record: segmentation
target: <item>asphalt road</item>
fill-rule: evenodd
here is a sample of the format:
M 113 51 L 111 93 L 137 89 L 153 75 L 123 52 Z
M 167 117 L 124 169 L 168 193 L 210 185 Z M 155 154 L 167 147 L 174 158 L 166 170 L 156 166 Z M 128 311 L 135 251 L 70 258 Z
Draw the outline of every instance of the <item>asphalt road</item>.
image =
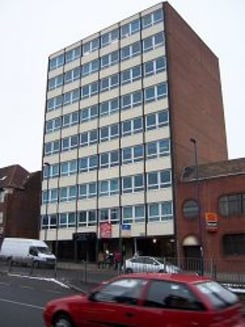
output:
M 42 313 L 46 303 L 52 299 L 76 293 L 75 291 L 65 287 L 52 281 L 48 281 L 5 275 L 7 276 L 0 276 L 0 325 L 3 327 L 44 327 L 44 323 Z

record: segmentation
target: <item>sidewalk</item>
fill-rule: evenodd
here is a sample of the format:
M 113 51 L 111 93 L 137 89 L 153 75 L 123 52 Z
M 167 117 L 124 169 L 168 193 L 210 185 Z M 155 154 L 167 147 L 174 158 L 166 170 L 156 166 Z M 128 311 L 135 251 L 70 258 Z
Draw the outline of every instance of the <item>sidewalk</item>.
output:
M 97 286 L 102 282 L 110 279 L 114 277 L 119 275 L 121 272 L 112 268 L 98 268 L 97 264 L 95 263 L 77 262 L 79 263 L 71 262 L 57 262 L 56 273 L 56 278 L 76 291 L 85 293 L 89 290 Z

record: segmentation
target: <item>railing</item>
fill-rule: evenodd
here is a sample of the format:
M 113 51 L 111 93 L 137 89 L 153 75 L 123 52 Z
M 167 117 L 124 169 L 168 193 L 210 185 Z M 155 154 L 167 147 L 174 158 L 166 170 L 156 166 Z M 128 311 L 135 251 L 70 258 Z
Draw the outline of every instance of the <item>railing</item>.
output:
M 98 267 L 97 264 L 84 261 L 76 262 L 69 262 L 57 261 L 54 268 L 36 267 L 32 260 L 24 266 L 20 264 L 16 264 L 9 258 L 0 258 L 0 273 L 14 273 L 23 274 L 31 276 L 39 276 L 51 278 L 57 278 L 63 280 L 68 280 L 70 279 L 80 281 L 86 283 L 97 283 L 123 273 L 125 272 L 120 265 L 115 270 L 113 266 L 104 266 Z M 218 260 L 209 259 L 202 262 L 198 259 L 194 258 L 190 258 L 181 260 L 174 258 L 164 258 L 165 262 L 168 264 L 169 268 L 168 272 L 175 272 L 175 267 L 178 266 L 184 274 L 199 274 L 203 271 L 204 275 L 224 284 L 228 284 L 238 288 L 240 287 L 245 289 L 245 262 L 241 262 L 239 266 L 231 261 L 229 269 L 223 270 L 222 267 L 227 268 L 222 261 L 222 259 Z M 173 265 L 173 269 L 171 271 L 171 265 Z M 149 271 L 146 267 L 145 272 Z

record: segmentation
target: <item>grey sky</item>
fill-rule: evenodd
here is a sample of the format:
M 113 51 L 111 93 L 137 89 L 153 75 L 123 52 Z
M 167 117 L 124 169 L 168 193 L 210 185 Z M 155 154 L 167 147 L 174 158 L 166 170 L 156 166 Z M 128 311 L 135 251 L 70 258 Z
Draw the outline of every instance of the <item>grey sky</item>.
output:
M 0 59 L 0 88 L 1 92 L 0 103 L 0 152 L 0 167 L 15 164 L 19 164 L 28 170 L 33 171 L 41 169 L 41 160 L 46 83 L 48 56 L 52 53 L 65 47 L 85 37 L 125 18 L 160 2 L 155 0 L 24 0 L 0 0 L 0 42 L 1 46 Z M 245 109 L 243 105 L 245 66 L 244 62 L 245 58 L 245 21 L 244 17 L 245 7 L 245 0 L 208 0 L 204 1 L 192 0 L 169 0 L 169 2 L 219 58 L 227 136 L 229 159 L 245 157 L 245 147 L 242 143 L 245 138 Z

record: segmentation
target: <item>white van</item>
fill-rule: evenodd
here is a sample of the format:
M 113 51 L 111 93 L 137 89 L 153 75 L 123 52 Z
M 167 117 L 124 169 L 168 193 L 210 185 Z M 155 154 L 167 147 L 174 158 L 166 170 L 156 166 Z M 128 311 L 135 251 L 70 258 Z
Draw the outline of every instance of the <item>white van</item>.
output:
M 56 258 L 54 254 L 52 254 L 49 248 L 45 242 L 41 240 L 22 238 L 15 238 L 9 237 L 11 238 L 4 238 L 1 248 L 0 252 L 0 256 L 12 261 L 13 263 L 28 264 L 32 264 L 36 267 L 43 266 L 55 267 Z

